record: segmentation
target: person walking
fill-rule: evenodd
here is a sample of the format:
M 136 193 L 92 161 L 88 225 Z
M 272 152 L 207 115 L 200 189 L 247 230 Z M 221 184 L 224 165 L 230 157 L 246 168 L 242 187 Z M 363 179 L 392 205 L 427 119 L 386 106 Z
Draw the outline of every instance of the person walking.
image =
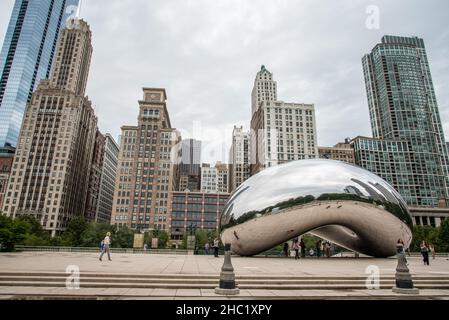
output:
M 283 246 L 283 252 L 285 257 L 288 257 L 289 247 L 288 243 L 286 241 Z
M 301 253 L 301 257 L 305 258 L 304 257 L 306 256 L 306 252 L 305 243 L 303 239 L 301 239 L 300 244 Z
M 100 255 L 99 260 L 102 261 L 102 258 L 105 252 L 106 252 L 108 256 L 108 260 L 111 261 L 112 261 L 110 257 L 110 250 L 109 245 L 110 247 L 111 239 L 110 240 L 111 233 L 109 232 L 108 231 L 103 241 L 104 245 L 103 244 L 103 249 Z
M 423 241 L 420 247 L 421 253 L 423 257 L 424 266 L 425 265 L 429 265 L 429 249 L 427 243 L 424 241 Z
M 296 260 L 300 258 L 299 254 L 300 246 L 298 239 L 295 239 L 294 241 L 293 248 L 295 251 L 295 260 Z
M 205 247 L 205 255 L 209 255 L 209 243 L 206 243 L 204 249 Z
M 213 245 L 214 251 L 214 255 L 215 257 L 219 257 L 219 241 L 217 237 L 214 241 Z
M 148 245 L 145 241 L 144 246 L 144 251 L 147 251 L 148 247 Z

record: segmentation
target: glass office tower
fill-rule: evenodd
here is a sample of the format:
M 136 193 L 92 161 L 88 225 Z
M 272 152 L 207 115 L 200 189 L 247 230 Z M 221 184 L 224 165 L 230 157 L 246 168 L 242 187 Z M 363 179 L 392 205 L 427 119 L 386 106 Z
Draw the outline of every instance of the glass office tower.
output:
M 371 123 L 374 139 L 356 138 L 353 143 L 355 150 L 357 164 L 368 169 L 378 168 L 374 172 L 391 183 L 411 206 L 437 206 L 441 198 L 448 199 L 448 155 L 425 47 L 423 39 L 412 37 L 384 36 L 381 42 L 375 46 L 371 53 L 366 55 L 362 59 Z M 385 154 L 379 157 L 380 150 Z
M 0 148 L 7 146 L 16 146 L 17 141 L 26 105 L 29 101 L 40 80 L 44 79 L 49 77 L 53 58 L 57 44 L 58 37 L 68 17 L 76 10 L 79 0 L 16 0 L 4 41 L 0 57 Z

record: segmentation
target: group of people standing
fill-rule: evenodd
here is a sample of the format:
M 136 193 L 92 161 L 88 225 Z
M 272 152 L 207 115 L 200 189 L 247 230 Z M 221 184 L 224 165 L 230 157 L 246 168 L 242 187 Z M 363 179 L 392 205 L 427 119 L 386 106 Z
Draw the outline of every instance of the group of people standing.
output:
M 311 256 L 315 256 L 320 257 L 324 254 L 327 258 L 331 256 L 331 246 L 330 242 L 326 241 L 318 240 L 315 246 L 315 250 L 312 248 L 310 249 L 309 254 Z M 306 257 L 306 245 L 303 239 L 299 240 L 300 239 L 294 239 L 291 247 L 295 252 L 295 260 L 301 257 Z M 285 257 L 289 257 L 289 245 L 286 241 L 283 246 L 283 254 Z
M 213 247 L 214 257 L 218 257 L 219 255 L 219 240 L 217 237 L 215 240 L 214 238 L 212 249 Z M 205 253 L 205 255 L 209 255 L 210 249 L 210 244 L 207 242 L 204 247 Z

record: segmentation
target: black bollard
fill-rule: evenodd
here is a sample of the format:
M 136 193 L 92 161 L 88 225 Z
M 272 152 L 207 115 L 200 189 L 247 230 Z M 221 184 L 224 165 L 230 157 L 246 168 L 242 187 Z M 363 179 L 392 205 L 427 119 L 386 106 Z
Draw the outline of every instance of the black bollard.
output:
M 419 290 L 413 286 L 413 281 L 411 275 L 407 266 L 407 261 L 404 252 L 397 253 L 398 263 L 395 276 L 396 286 L 392 288 L 392 291 L 396 293 L 407 294 L 418 294 Z
M 225 295 L 235 295 L 239 294 L 239 289 L 236 287 L 234 269 L 231 262 L 231 244 L 225 244 L 224 264 L 223 264 L 220 275 L 219 287 L 216 288 L 215 291 L 216 294 Z

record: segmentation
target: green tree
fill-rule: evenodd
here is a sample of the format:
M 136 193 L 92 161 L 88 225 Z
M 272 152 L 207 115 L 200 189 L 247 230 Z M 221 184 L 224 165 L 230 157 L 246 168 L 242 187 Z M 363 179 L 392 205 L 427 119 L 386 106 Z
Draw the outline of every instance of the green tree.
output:
M 153 238 L 158 238 L 158 248 L 166 248 L 168 243 L 169 238 L 168 233 L 164 230 L 153 230 Z
M 24 238 L 21 244 L 29 246 L 45 246 L 49 245 L 50 237 L 49 233 L 45 231 L 40 223 L 34 216 L 28 215 L 21 215 L 16 218 L 16 221 L 21 222 L 26 226 L 26 233 Z
M 428 225 L 424 226 L 418 225 L 413 226 L 413 237 L 412 242 L 410 247 L 412 251 L 420 251 L 420 246 L 423 241 L 434 245 L 436 250 L 439 251 L 440 249 L 440 242 L 438 228 L 433 227 Z
M 201 229 L 196 231 L 195 238 L 197 247 L 201 249 L 204 248 L 205 244 L 209 242 L 210 242 L 209 235 L 207 231 L 205 230 L 201 230 Z
M 84 217 L 78 216 L 70 220 L 65 231 L 62 236 L 62 243 L 68 246 L 79 247 L 82 245 L 83 241 L 82 237 L 84 232 L 88 228 L 88 224 Z
M 438 234 L 439 242 L 439 251 L 449 252 L 449 219 L 444 219 L 441 223 Z
M 131 248 L 133 247 L 134 235 L 134 231 L 125 226 L 119 228 L 112 234 L 111 245 L 112 248 Z
M 106 223 L 89 223 L 87 227 L 82 234 L 82 240 L 81 245 L 84 247 L 95 247 L 100 245 L 101 241 L 105 236 L 107 232 L 111 232 L 112 235 L 114 232 L 113 228 L 110 224 Z
M 0 215 L 0 247 L 2 251 L 14 251 L 14 246 L 24 240 L 28 229 L 29 225 L 23 221 L 19 220 L 13 220 L 12 218 L 4 216 L 5 215 Z

